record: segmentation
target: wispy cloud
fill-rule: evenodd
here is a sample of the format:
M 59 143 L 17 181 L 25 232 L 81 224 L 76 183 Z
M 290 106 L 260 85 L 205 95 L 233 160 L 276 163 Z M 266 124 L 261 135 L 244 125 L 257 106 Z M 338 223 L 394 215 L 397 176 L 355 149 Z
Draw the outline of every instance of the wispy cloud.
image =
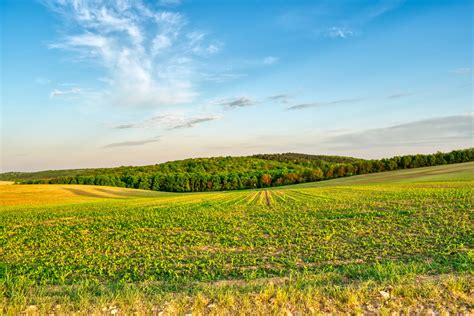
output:
M 204 117 L 200 118 L 192 119 L 180 125 L 177 125 L 171 128 L 172 129 L 176 129 L 189 128 L 193 127 L 198 124 L 206 122 L 215 120 L 219 118 L 220 117 Z
M 248 97 L 244 96 L 240 97 L 231 99 L 218 101 L 218 105 L 220 105 L 230 109 L 232 108 L 236 108 L 250 106 L 255 104 L 254 100 Z
M 396 9 L 403 4 L 406 0 L 390 0 L 388 1 L 381 1 L 368 8 L 367 13 L 367 20 L 371 20 L 391 11 L 395 9 Z
M 266 65 L 272 65 L 278 62 L 279 60 L 279 58 L 274 56 L 268 56 L 263 59 L 263 64 Z
M 304 38 L 317 39 L 324 37 L 339 39 L 346 39 L 360 34 L 367 24 L 373 20 L 398 8 L 406 1 L 404 0 L 383 0 L 381 1 L 366 1 L 363 3 L 358 2 L 356 6 L 350 1 L 314 1 L 309 5 L 303 5 L 299 7 L 284 10 L 281 15 L 276 16 L 276 24 L 284 29 L 295 32 L 295 36 L 303 36 Z M 346 13 L 351 12 L 342 19 L 337 12 L 342 12 Z
M 141 126 L 138 124 L 121 124 L 114 127 L 116 129 L 127 129 L 138 128 Z
M 365 100 L 365 98 L 353 98 L 351 99 L 343 99 L 326 102 L 318 102 L 308 103 L 298 104 L 288 107 L 287 110 L 301 110 L 311 108 L 333 105 L 347 103 L 354 103 L 359 102 L 363 100 Z
M 159 137 L 155 137 L 155 138 L 141 140 L 131 141 L 118 142 L 109 144 L 103 146 L 103 148 L 108 148 L 123 147 L 138 146 L 159 141 Z
M 327 130 L 319 132 L 308 130 L 304 133 L 296 131 L 283 133 L 273 132 L 269 134 L 253 134 L 249 137 L 244 137 L 229 141 L 225 144 L 219 143 L 210 144 L 209 150 L 218 150 L 223 154 L 228 154 L 237 148 L 239 153 L 246 152 L 250 153 L 261 152 L 302 152 L 320 154 L 338 154 L 348 156 L 358 156 L 368 158 L 377 158 L 416 153 L 432 153 L 438 150 L 446 151 L 473 146 L 472 133 L 472 123 L 474 119 L 474 113 L 423 119 L 390 126 L 358 130 L 342 129 Z
M 202 123 L 220 119 L 222 117 L 218 115 L 191 115 L 191 116 L 179 113 L 172 114 L 167 114 L 163 115 L 155 116 L 146 120 L 136 123 L 123 124 L 113 127 L 116 129 L 124 129 L 143 128 L 164 127 L 169 130 L 195 127 L 197 125 Z
M 245 77 L 246 75 L 241 73 L 225 72 L 217 72 L 215 73 L 201 73 L 201 76 L 202 80 L 211 82 L 220 83 L 228 82 L 230 81 L 239 79 Z
M 217 43 L 215 44 L 208 44 L 210 45 L 206 46 L 205 51 L 210 54 L 215 54 L 219 52 L 221 50 L 220 46 L 221 45 Z
M 204 41 L 208 35 L 204 32 L 200 31 L 194 31 L 186 34 L 187 43 L 190 47 L 191 51 L 197 55 L 212 55 L 218 53 L 221 49 L 223 43 L 216 42 L 209 44 Z
M 53 0 L 44 0 L 45 5 L 68 23 L 76 26 L 73 34 L 67 34 L 59 40 L 51 44 L 50 48 L 69 51 L 78 62 L 98 63 L 107 73 L 102 99 L 104 103 L 112 105 L 157 107 L 192 102 L 197 94 L 194 70 L 197 56 L 203 57 L 217 53 L 222 45 L 220 42 L 211 41 L 205 33 L 191 28 L 187 19 L 179 13 L 159 9 L 140 1 L 93 1 L 77 0 L 73 1 Z M 167 0 L 161 4 L 172 5 L 179 4 L 179 1 Z
M 279 95 L 274 95 L 267 97 L 268 100 L 285 104 L 289 103 L 289 100 L 290 96 L 286 94 L 277 94 Z
M 309 108 L 318 107 L 324 105 L 321 103 L 316 102 L 312 103 L 306 103 L 298 104 L 288 107 L 287 110 L 300 110 Z
M 474 114 L 470 114 L 434 118 L 416 121 L 383 128 L 369 129 L 361 131 L 337 135 L 327 138 L 324 143 L 334 148 L 342 148 L 346 149 L 383 147 L 400 146 L 429 145 L 445 145 L 454 142 L 463 142 L 467 146 L 472 145 L 472 123 L 474 118 Z
M 354 32 L 344 27 L 332 27 L 324 34 L 328 37 L 333 38 L 345 38 L 349 37 L 354 36 Z
M 416 93 L 410 92 L 401 92 L 399 93 L 395 93 L 387 96 L 386 98 L 389 99 L 397 99 L 414 95 Z
M 458 68 L 453 71 L 453 73 L 460 75 L 469 74 L 472 72 L 472 68 L 468 67 L 460 67 L 462 68 Z
M 65 90 L 54 89 L 50 94 L 50 98 L 53 98 L 65 96 L 77 95 L 81 93 L 81 89 L 77 87 L 71 89 Z

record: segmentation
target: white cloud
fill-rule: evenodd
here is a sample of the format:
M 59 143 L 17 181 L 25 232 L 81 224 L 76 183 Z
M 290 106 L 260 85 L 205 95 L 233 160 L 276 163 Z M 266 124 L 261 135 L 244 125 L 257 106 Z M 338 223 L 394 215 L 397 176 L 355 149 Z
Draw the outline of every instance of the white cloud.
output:
M 68 90 L 64 90 L 54 89 L 50 94 L 50 98 L 54 98 L 58 97 L 67 96 L 76 95 L 81 93 L 81 89 L 76 87 Z
M 206 49 L 208 53 L 213 54 L 217 53 L 221 50 L 220 49 L 217 44 L 210 44 Z
M 216 72 L 214 73 L 201 73 L 200 75 L 202 79 L 202 80 L 207 81 L 218 83 L 222 83 L 242 78 L 246 76 L 246 74 L 239 73 L 225 72 Z
M 263 59 L 263 63 L 266 65 L 272 65 L 278 62 L 279 60 L 279 58 L 274 56 L 268 56 Z
M 195 126 L 195 125 L 210 121 L 211 121 L 221 118 L 218 116 L 200 116 L 202 117 L 197 117 L 185 120 L 185 121 L 179 124 L 175 124 L 171 129 L 175 129 L 190 128 Z
M 345 38 L 350 37 L 354 35 L 353 31 L 350 30 L 344 27 L 332 27 L 326 32 L 326 36 L 332 38 Z
M 204 113 L 198 114 L 191 114 L 185 113 L 178 111 L 170 111 L 172 112 L 165 113 L 155 116 L 143 121 L 136 123 L 120 124 L 122 125 L 115 126 L 115 129 L 124 129 L 143 128 L 164 127 L 169 130 L 185 128 L 190 128 L 202 123 L 220 119 L 222 116 L 215 114 L 208 114 Z
M 152 10 L 140 1 L 123 1 L 45 0 L 46 6 L 61 16 L 65 21 L 75 25 L 74 32 L 66 35 L 59 41 L 50 45 L 50 48 L 70 51 L 78 61 L 97 63 L 106 71 L 105 80 L 101 81 L 106 85 L 99 100 L 104 104 L 136 107 L 155 107 L 187 103 L 192 102 L 198 93 L 196 89 L 196 56 L 207 56 L 219 52 L 221 44 L 214 42 L 208 43 L 206 33 L 195 30 L 189 30 L 187 20 L 181 14 L 164 10 Z M 165 4 L 179 4 L 178 1 L 167 0 Z M 99 101 L 95 97 L 94 102 Z
M 212 44 L 207 44 L 205 40 L 207 38 L 207 34 L 203 32 L 198 31 L 194 31 L 187 34 L 188 45 L 193 53 L 200 56 L 207 56 L 212 55 L 218 53 L 221 49 L 222 43 L 216 42 L 210 43 Z
M 172 40 L 167 36 L 163 34 L 158 34 L 154 39 L 152 44 L 152 48 L 153 54 L 157 54 L 163 50 L 171 46 L 172 42 Z

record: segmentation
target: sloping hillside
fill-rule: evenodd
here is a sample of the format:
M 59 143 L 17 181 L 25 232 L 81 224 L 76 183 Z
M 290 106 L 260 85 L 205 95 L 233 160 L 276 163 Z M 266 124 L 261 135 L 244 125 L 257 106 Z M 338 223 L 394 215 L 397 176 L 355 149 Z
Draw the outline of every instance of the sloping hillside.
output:
M 291 153 L 258 155 L 247 157 L 221 157 L 188 159 L 147 166 L 87 169 L 57 170 L 28 173 L 6 173 L 0 175 L 0 180 L 13 181 L 29 184 L 37 183 L 54 184 L 78 184 L 112 186 L 160 191 L 181 192 L 216 191 L 270 187 L 332 179 L 364 174 L 396 170 L 474 161 L 474 149 L 452 151 L 448 153 L 437 153 L 429 155 L 410 155 L 378 160 L 365 160 L 348 157 L 310 155 Z
M 9 172 L 0 174 L 0 180 L 5 181 L 22 181 L 46 179 L 51 179 L 63 177 L 70 177 L 80 175 L 105 175 L 120 174 L 125 172 L 164 173 L 174 172 L 195 173 L 203 172 L 208 173 L 264 170 L 285 169 L 298 169 L 302 167 L 320 167 L 325 164 L 340 163 L 348 163 L 362 161 L 362 159 L 338 156 L 310 155 L 294 153 L 286 153 L 284 154 L 263 154 L 246 157 L 228 157 L 196 158 L 173 161 L 154 165 L 140 166 L 124 166 L 113 168 L 66 169 L 64 170 L 49 170 L 34 172 Z
M 322 162 L 331 163 L 353 163 L 358 161 L 362 161 L 364 159 L 342 156 L 315 155 L 296 153 L 280 153 L 275 154 L 261 154 L 253 155 L 252 157 L 268 160 L 280 161 L 281 162 L 293 163 L 301 165 L 310 166 L 318 165 Z
M 280 190 L 286 188 L 296 189 L 303 188 L 318 188 L 339 186 L 368 185 L 406 183 L 444 182 L 466 181 L 470 181 L 474 179 L 474 162 L 466 162 L 457 164 L 407 169 L 377 173 L 353 176 L 317 182 L 305 183 L 284 187 L 274 188 Z
M 120 176 L 126 174 L 130 175 L 153 174 L 170 174 L 181 173 L 210 174 L 262 172 L 270 171 L 301 172 L 309 169 L 320 168 L 324 168 L 332 164 L 362 161 L 362 159 L 334 156 L 316 156 L 290 153 L 288 154 L 272 154 L 258 155 L 247 157 L 227 157 L 195 158 L 168 162 L 154 165 L 140 166 L 124 166 L 112 168 L 71 169 L 65 170 L 50 170 L 35 172 L 10 172 L 0 174 L 0 180 L 7 181 L 18 181 L 22 182 L 29 181 L 57 179 L 66 177 L 87 176 Z
M 0 181 L 26 181 L 31 180 L 50 179 L 57 178 L 61 177 L 74 176 L 87 173 L 95 169 L 68 169 L 64 170 L 49 170 L 34 172 L 8 172 L 0 174 Z

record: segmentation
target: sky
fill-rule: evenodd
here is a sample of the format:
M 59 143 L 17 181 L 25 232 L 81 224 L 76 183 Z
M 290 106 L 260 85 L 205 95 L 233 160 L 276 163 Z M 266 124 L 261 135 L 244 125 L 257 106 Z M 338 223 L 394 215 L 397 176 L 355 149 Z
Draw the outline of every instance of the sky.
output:
M 82 0 L 1 0 L 0 4 L 1 24 L 1 80 L 0 84 L 1 120 L 1 171 L 17 171 L 152 164 L 186 158 L 284 152 L 341 155 L 372 159 L 406 154 L 427 153 L 473 147 L 473 2 L 469 0 L 438 1 L 434 0 L 271 1 L 141 0 L 90 1 Z

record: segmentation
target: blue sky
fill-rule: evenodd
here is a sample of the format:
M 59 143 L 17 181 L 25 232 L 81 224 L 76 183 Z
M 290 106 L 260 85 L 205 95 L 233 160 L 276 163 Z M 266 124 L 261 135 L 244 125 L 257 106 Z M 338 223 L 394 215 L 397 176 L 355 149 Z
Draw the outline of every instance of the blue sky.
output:
M 473 1 L 201 1 L 193 0 L 115 1 L 53 0 L 35 1 L 3 0 L 0 4 L 2 30 L 1 49 L 2 170 L 7 171 L 150 164 L 182 158 L 278 152 L 295 152 L 377 158 L 412 153 L 429 153 L 473 146 L 473 76 Z

